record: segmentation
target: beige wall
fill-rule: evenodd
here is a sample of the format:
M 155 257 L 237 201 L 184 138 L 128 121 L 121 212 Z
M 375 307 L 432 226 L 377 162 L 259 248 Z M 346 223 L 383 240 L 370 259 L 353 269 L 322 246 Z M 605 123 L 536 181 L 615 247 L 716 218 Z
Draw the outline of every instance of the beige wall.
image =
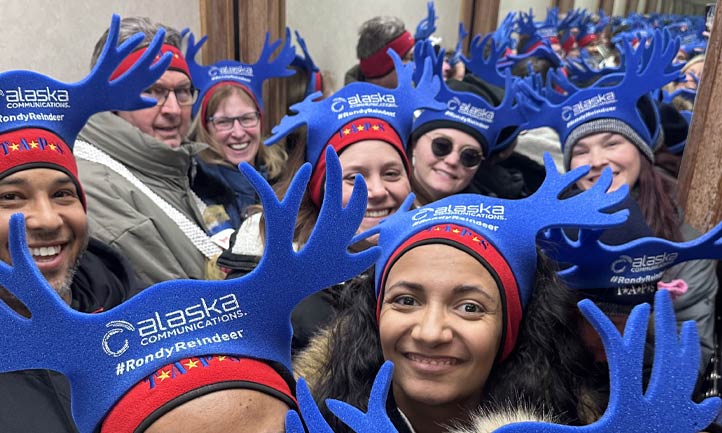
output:
M 121 17 L 136 15 L 148 16 L 155 20 L 176 28 L 190 27 L 197 35 L 200 31 L 199 0 L 64 0 L 60 1 L 44 0 L 3 0 L 0 15 L 0 26 L 3 30 L 0 40 L 0 71 L 16 69 L 31 69 L 51 76 L 61 81 L 74 82 L 84 78 L 88 72 L 91 54 L 96 41 L 109 25 L 112 13 L 119 13 Z
M 403 20 L 408 30 L 413 34 L 418 23 L 427 13 L 426 0 L 367 0 L 359 1 L 337 0 L 286 0 L 287 24 L 292 30 L 297 30 L 306 41 L 311 55 L 317 65 L 323 70 L 329 71 L 332 75 L 336 89 L 343 85 L 343 77 L 347 69 L 357 63 L 356 52 L 356 45 L 358 37 L 358 29 L 363 22 L 375 16 L 382 15 L 397 16 Z M 456 46 L 461 0 L 436 0 L 435 4 L 437 17 L 437 35 L 442 36 L 444 47 L 452 47 Z

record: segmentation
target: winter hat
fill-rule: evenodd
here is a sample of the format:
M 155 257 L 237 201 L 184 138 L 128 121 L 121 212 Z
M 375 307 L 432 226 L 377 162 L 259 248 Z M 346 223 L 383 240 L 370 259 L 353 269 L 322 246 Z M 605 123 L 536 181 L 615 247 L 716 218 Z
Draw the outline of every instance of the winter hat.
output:
M 549 243 L 540 243 L 548 256 L 562 264 L 571 265 L 558 273 L 570 289 L 579 291 L 580 295 L 592 299 L 604 310 L 611 313 L 628 313 L 633 306 L 643 303 L 652 303 L 665 271 L 676 264 L 691 260 L 722 258 L 722 248 L 716 244 L 722 236 L 722 223 L 718 225 L 705 234 L 691 241 L 678 243 L 655 237 L 645 221 L 640 209 L 634 200 L 629 199 L 620 206 L 612 209 L 628 209 L 630 216 L 624 225 L 604 230 L 589 230 L 583 229 L 571 234 L 558 229 L 549 230 L 544 236 Z
M 173 70 L 181 72 L 191 78 L 191 76 L 188 65 L 185 58 L 177 47 L 167 44 L 162 44 L 156 55 L 154 62 L 157 62 L 161 57 L 167 53 L 170 53 L 170 63 L 167 70 Z M 144 56 L 145 52 L 149 49 L 149 45 L 138 49 L 129 54 L 118 66 L 111 76 L 111 80 L 115 79 L 127 71 L 137 62 L 140 57 Z
M 156 61 L 165 32 L 161 30 L 148 47 L 144 48 L 141 53 L 127 54 L 141 42 L 143 36 L 133 37 L 117 48 L 119 22 L 120 18 L 114 14 L 107 41 L 98 61 L 88 76 L 80 82 L 69 84 L 32 71 L 9 71 L 0 73 L 0 81 L 3 89 L 0 93 L 0 179 L 23 170 L 35 168 L 50 168 L 59 170 L 68 175 L 75 185 L 83 207 L 87 208 L 85 195 L 78 177 L 77 165 L 72 152 L 75 139 L 89 117 L 98 112 L 109 110 L 132 110 L 154 106 L 155 100 L 140 96 L 140 92 L 156 81 L 163 73 L 171 61 L 169 54 Z M 122 74 L 112 73 L 132 56 L 133 60 Z
M 359 61 L 361 71 L 366 78 L 377 78 L 385 76 L 393 70 L 395 66 L 395 61 L 390 55 L 389 50 L 391 50 L 401 58 L 414 46 L 414 39 L 410 32 L 405 31 L 394 38 L 377 51 L 365 58 Z
M 665 290 L 656 294 L 654 316 L 654 368 L 646 390 L 642 383 L 642 372 L 650 311 L 648 305 L 637 306 L 628 319 L 623 335 L 595 304 L 587 299 L 579 303 L 579 309 L 599 334 L 609 361 L 610 383 L 610 400 L 603 417 L 583 428 L 590 433 L 603 433 L 627 431 L 668 431 L 678 433 L 695 433 L 712 422 L 722 407 L 722 402 L 719 397 L 708 398 L 699 403 L 692 400 L 700 361 L 699 340 L 694 322 L 685 322 L 678 334 L 673 305 Z M 372 387 L 366 411 L 362 411 L 345 402 L 331 399 L 326 400 L 327 408 L 355 433 L 398 433 L 387 414 L 387 399 L 393 376 L 393 364 L 387 361 L 380 368 Z M 303 379 L 299 379 L 297 390 L 303 423 L 295 411 L 289 411 L 286 418 L 286 433 L 327 433 L 332 432 L 317 406 Z M 493 432 L 516 433 L 540 432 L 551 433 L 570 431 L 570 427 L 542 422 L 517 422 L 504 425 Z M 475 427 L 489 431 L 499 425 L 496 421 L 487 423 L 477 417 Z
M 208 37 L 204 36 L 196 45 L 193 33 L 189 34 L 188 45 L 185 57 L 187 61 L 193 83 L 199 90 L 199 96 L 192 109 L 192 116 L 200 115 L 204 126 L 207 121 L 207 105 L 213 93 L 222 85 L 234 85 L 243 89 L 254 101 L 259 112 L 263 113 L 263 102 L 262 97 L 263 83 L 270 78 L 291 76 L 296 72 L 288 67 L 295 57 L 295 48 L 291 46 L 290 29 L 286 29 L 285 43 L 276 57 L 271 61 L 271 56 L 281 43 L 280 39 L 270 44 L 270 33 L 267 31 L 262 52 L 256 64 L 248 64 L 232 60 L 222 60 L 209 66 L 199 65 L 196 61 L 196 56 Z
M 0 347 L 4 348 L 1 372 L 35 368 L 53 369 L 66 375 L 71 383 L 73 416 L 81 433 L 95 432 L 108 413 L 135 385 L 149 380 L 162 366 L 180 368 L 176 363 L 216 354 L 239 358 L 253 358 L 272 366 L 284 378 L 290 378 L 292 329 L 290 325 L 290 313 L 301 300 L 324 287 L 343 281 L 367 269 L 377 259 L 378 251 L 375 247 L 357 254 L 348 253 L 348 249 L 365 212 L 366 194 L 363 178 L 358 180 L 346 207 L 342 206 L 342 172 L 339 161 L 332 149 L 328 149 L 326 195 L 317 223 L 306 246 L 297 253 L 293 248 L 293 234 L 300 201 L 304 194 L 311 167 L 305 164 L 297 173 L 284 200 L 279 201 L 271 187 L 253 167 L 242 163 L 241 170 L 260 195 L 266 221 L 266 250 L 256 269 L 244 277 L 220 281 L 176 280 L 153 285 L 114 309 L 96 314 L 85 314 L 72 310 L 53 290 L 39 272 L 26 247 L 24 220 L 21 215 L 13 215 L 10 222 L 9 243 L 13 266 L 0 265 L 0 283 L 27 306 L 33 316 L 25 318 L 6 308 L 0 312 L 0 326 L 5 330 L 0 336 Z M 164 402 L 187 397 L 185 391 L 207 382 L 224 379 L 226 370 L 225 366 L 216 374 L 187 377 L 191 384 L 181 386 L 158 400 L 130 398 L 138 403 L 167 408 Z M 276 375 L 263 373 L 264 378 L 252 379 L 287 395 L 278 385 Z M 255 367 L 243 371 L 261 374 Z M 209 364 L 224 363 L 219 358 Z M 188 371 L 196 369 L 183 365 Z
M 285 378 L 267 363 L 249 358 L 241 358 L 233 356 L 214 355 L 186 358 L 164 366 L 131 388 L 113 407 L 103 421 L 100 433 L 115 433 L 142 432 L 162 416 L 178 406 L 203 395 L 226 389 L 248 389 L 262 392 L 283 401 L 292 409 L 297 408 L 296 400 L 289 384 L 294 381 L 290 378 Z
M 526 123 L 520 104 L 514 97 L 518 79 L 512 77 L 507 73 L 502 97 L 500 97 L 501 89 L 497 90 L 475 77 L 465 77 L 464 81 L 452 80 L 445 82 L 441 79 L 441 88 L 436 99 L 445 102 L 446 110 L 423 110 L 413 122 L 412 138 L 414 142 L 421 136 L 432 130 L 442 128 L 453 128 L 471 135 L 479 144 L 485 157 L 504 149 L 512 142 Z M 435 75 L 442 77 L 443 49 L 437 56 L 429 42 L 416 44 L 415 59 L 417 71 L 421 71 L 427 57 L 433 63 Z M 494 68 L 496 63 L 487 57 L 483 58 L 476 57 L 471 60 L 466 60 L 467 65 L 486 61 Z M 494 43 L 489 34 L 486 39 L 492 44 L 492 52 Z M 472 53 L 477 51 L 472 47 Z
M 358 238 L 379 234 L 378 244 L 383 251 L 376 264 L 376 276 L 375 285 L 379 312 L 388 273 L 397 259 L 411 248 L 430 243 L 442 243 L 453 246 L 477 258 L 497 279 L 504 306 L 504 329 L 500 360 L 505 359 L 515 347 L 523 312 L 532 294 L 537 262 L 536 239 L 539 231 L 552 226 L 581 226 L 589 228 L 609 227 L 624 221 L 626 212 L 607 213 L 601 212 L 623 199 L 629 189 L 624 187 L 610 194 L 605 193 L 611 181 L 611 173 L 608 169 L 594 188 L 567 199 L 559 199 L 559 194 L 584 175 L 587 169 L 576 170 L 562 175 L 558 173 L 550 156 L 545 153 L 546 179 L 533 196 L 518 200 L 508 200 L 472 194 L 454 195 L 414 210 L 410 210 L 413 194 L 406 200 L 400 209 L 377 226 L 358 236 Z
M 527 82 L 520 85 L 521 91 L 533 101 L 534 109 L 527 115 L 531 119 L 529 127 L 550 126 L 560 135 L 566 170 L 570 164 L 572 148 L 582 137 L 601 132 L 615 132 L 625 136 L 652 162 L 653 152 L 663 140 L 657 108 L 648 94 L 677 77 L 681 65 L 671 63 L 678 50 L 679 41 L 670 37 L 668 32 L 655 31 L 648 46 L 644 40 L 636 50 L 627 40 L 622 45 L 625 66 L 623 74 L 609 74 L 587 88 L 578 88 L 570 82 L 559 72 L 551 71 L 543 88 L 533 89 Z M 566 96 L 559 93 L 556 88 L 562 88 Z
M 312 202 L 318 207 L 321 203 L 325 164 L 324 149 L 329 146 L 340 152 L 350 145 L 363 140 L 376 139 L 386 141 L 402 154 L 402 159 L 409 170 L 408 162 L 403 155 L 412 125 L 414 111 L 422 108 L 441 109 L 445 106 L 435 98 L 440 89 L 440 79 L 432 74 L 430 61 L 428 62 L 415 86 L 412 80 L 414 64 L 404 65 L 396 53 L 388 51 L 396 63 L 398 78 L 398 85 L 394 90 L 363 82 L 355 82 L 345 86 L 329 97 L 319 101 L 315 100 L 321 95 L 317 92 L 308 96 L 301 102 L 289 107 L 294 114 L 285 116 L 272 130 L 272 136 L 265 140 L 266 145 L 274 144 L 300 126 L 305 124 L 307 128 L 306 149 L 306 161 L 311 163 L 314 168 L 309 188 Z

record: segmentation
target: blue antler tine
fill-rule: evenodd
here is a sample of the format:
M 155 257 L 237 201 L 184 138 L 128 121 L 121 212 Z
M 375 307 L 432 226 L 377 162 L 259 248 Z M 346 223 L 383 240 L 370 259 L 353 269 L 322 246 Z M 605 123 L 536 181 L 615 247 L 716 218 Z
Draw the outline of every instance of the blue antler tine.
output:
M 333 433 L 320 412 L 313 398 L 304 378 L 300 378 L 297 383 L 296 388 L 296 394 L 300 410 L 304 420 L 308 428 L 308 433 Z M 305 433 L 297 413 L 294 411 L 289 411 L 286 420 L 286 429 L 288 433 Z M 289 430 L 289 421 L 292 428 Z

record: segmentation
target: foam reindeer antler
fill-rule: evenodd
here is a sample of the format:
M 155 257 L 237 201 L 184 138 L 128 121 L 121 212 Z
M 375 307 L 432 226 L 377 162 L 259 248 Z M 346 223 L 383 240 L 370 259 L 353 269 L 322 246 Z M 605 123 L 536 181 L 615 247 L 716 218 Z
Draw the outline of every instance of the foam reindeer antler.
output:
M 496 105 L 480 96 L 470 92 L 456 91 L 451 88 L 442 80 L 437 99 L 446 103 L 446 111 L 435 111 L 427 110 L 421 113 L 414 121 L 414 131 L 428 122 L 441 120 L 462 123 L 466 127 L 482 136 L 484 140 L 479 140 L 484 155 L 488 156 L 509 146 L 517 138 L 517 132 L 526 126 L 526 118 L 521 106 L 524 102 L 516 97 L 516 87 L 519 79 L 511 76 L 510 72 L 506 71 L 503 82 L 504 96 L 500 104 Z M 415 60 L 417 64 L 417 71 L 423 62 L 429 59 L 434 66 L 434 72 L 440 77 L 444 54 L 443 50 L 436 54 L 428 40 L 425 44 L 418 43 L 415 49 Z M 487 35 L 493 48 L 494 41 Z M 508 134 L 502 135 L 503 131 Z M 508 130 L 514 127 L 513 131 Z
M 284 45 L 272 61 L 271 57 L 281 43 L 281 39 L 270 43 L 270 32 L 266 33 L 263 49 L 256 63 L 248 64 L 232 60 L 222 60 L 210 66 L 199 65 L 196 61 L 196 56 L 207 39 L 205 35 L 196 45 L 194 35 L 190 33 L 186 54 L 186 58 L 194 85 L 199 89 L 198 101 L 194 104 L 192 113 L 194 117 L 204 105 L 204 100 L 210 89 L 220 83 L 236 83 L 248 89 L 262 111 L 263 107 L 262 95 L 263 83 L 268 79 L 293 75 L 296 71 L 288 68 L 295 56 L 295 49 L 291 43 L 290 29 L 286 28 Z
M 468 71 L 484 81 L 491 84 L 501 87 L 505 86 L 505 75 L 499 71 L 498 64 L 506 53 L 506 46 L 496 44 L 494 37 L 494 33 L 490 33 L 482 37 L 479 33 L 472 39 L 469 51 L 471 57 L 469 58 L 462 56 L 461 59 L 464 63 Z
M 323 81 L 319 68 L 314 62 L 309 52 L 305 41 L 301 36 L 299 32 L 294 31 L 298 45 L 301 47 L 304 56 L 296 55 L 291 65 L 302 69 L 306 71 L 309 77 L 306 89 L 305 96 L 307 96 L 317 91 L 323 91 Z
M 634 284 L 655 283 L 660 280 L 665 270 L 679 263 L 699 259 L 722 259 L 722 222 L 705 234 L 693 240 L 685 242 L 675 242 L 655 237 L 645 237 L 619 245 L 606 245 L 598 239 L 603 235 L 602 231 L 579 230 L 579 240 L 573 241 L 560 229 L 550 230 L 545 237 L 551 242 L 547 254 L 556 261 L 572 264 L 572 266 L 558 273 L 571 289 L 596 289 L 627 286 Z
M 455 50 L 449 58 L 448 63 L 452 66 L 456 65 L 460 61 L 463 54 L 463 40 L 467 37 L 468 33 L 464 26 L 463 22 L 459 23 L 457 44 L 456 45 Z
M 655 337 L 654 364 L 649 384 L 644 391 L 642 380 L 643 359 L 650 308 L 646 303 L 634 308 L 627 321 L 624 336 L 620 335 L 615 326 L 589 299 L 579 302 L 579 308 L 601 336 L 609 364 L 610 378 L 610 400 L 604 415 L 595 423 L 580 427 L 528 422 L 511 424 L 495 430 L 496 433 L 621 433 L 630 431 L 692 433 L 701 431 L 712 422 L 722 407 L 722 401 L 715 396 L 697 404 L 691 399 L 698 373 L 700 349 L 695 322 L 685 322 L 678 338 L 673 307 L 669 294 L 666 290 L 660 290 L 655 297 Z
M 427 1 L 427 16 L 420 21 L 417 26 L 414 36 L 414 40 L 418 42 L 419 41 L 427 40 L 436 30 L 436 21 L 439 17 L 436 17 L 434 3 L 433 1 Z
M 393 364 L 389 360 L 381 366 L 372 387 L 368 407 L 368 411 L 364 413 L 347 403 L 332 399 L 327 400 L 326 403 L 333 414 L 353 429 L 354 433 L 397 433 L 397 430 L 389 418 L 386 411 L 386 401 L 391 382 L 393 371 Z M 297 382 L 297 397 L 304 422 L 308 428 L 308 433 L 333 433 L 319 411 L 303 378 Z M 286 420 L 286 433 L 306 433 L 296 411 L 289 411 Z
M 651 91 L 660 87 L 676 77 L 680 66 L 671 64 L 677 51 L 678 40 L 670 40 L 657 30 L 648 48 L 640 48 L 635 50 L 630 42 L 626 41 L 622 44 L 625 68 L 623 76 L 619 77 L 615 74 L 609 75 L 586 88 L 577 88 L 560 74 L 552 74 L 547 81 L 547 88 L 562 87 L 568 96 L 562 100 L 555 102 L 531 96 L 533 89 L 525 82 L 519 89 L 532 99 L 540 104 L 530 116 L 535 127 L 542 126 L 550 126 L 558 131 L 563 146 L 572 131 L 583 123 L 600 118 L 608 118 L 617 119 L 630 126 L 646 143 L 654 144 L 656 136 L 649 130 L 636 107 L 637 100 Z M 644 41 L 639 47 L 645 47 Z
M 90 116 L 98 112 L 110 110 L 132 110 L 150 107 L 156 104 L 154 99 L 141 96 L 141 92 L 152 84 L 164 73 L 170 62 L 170 54 L 166 54 L 154 63 L 161 47 L 165 34 L 164 30 L 158 31 L 147 49 L 128 71 L 116 78 L 110 79 L 113 72 L 143 40 L 144 36 L 140 34 L 132 36 L 118 47 L 120 19 L 119 15 L 113 15 L 105 44 L 96 64 L 86 78 L 74 84 L 64 83 L 33 71 L 11 71 L 0 73 L 0 80 L 3 84 L 4 94 L 0 96 L 4 101 L 0 106 L 0 114 L 3 118 L 2 131 L 24 128 L 39 128 L 52 131 L 72 148 L 75 138 Z
M 565 174 L 559 174 L 550 155 L 545 154 L 546 177 L 544 183 L 532 196 L 518 200 L 508 200 L 471 194 L 454 195 L 414 210 L 406 211 L 400 210 L 386 218 L 381 224 L 361 234 L 358 238 L 379 234 L 379 245 L 383 250 L 376 265 L 382 269 L 396 249 L 411 235 L 409 228 L 413 227 L 414 233 L 443 224 L 461 225 L 474 231 L 501 250 L 513 272 L 520 294 L 520 300 L 508 300 L 510 306 L 517 301 L 519 310 L 526 305 L 531 294 L 536 266 L 536 244 L 537 234 L 546 228 L 571 226 L 591 228 L 604 228 L 617 225 L 625 221 L 628 214 L 626 210 L 610 213 L 604 212 L 624 199 L 628 189 L 623 187 L 612 193 L 606 193 L 612 181 L 611 170 L 605 170 L 599 180 L 592 188 L 572 197 L 561 199 L 560 194 L 588 172 L 588 168 L 581 167 Z M 378 293 L 382 273 L 377 271 L 375 285 Z
M 303 124 L 307 126 L 307 137 L 306 160 L 315 165 L 321 155 L 322 150 L 334 134 L 338 133 L 343 126 L 356 119 L 373 117 L 384 120 L 394 128 L 400 137 L 409 137 L 414 111 L 422 108 L 438 110 L 445 108 L 443 104 L 435 99 L 440 87 L 440 80 L 433 72 L 430 62 L 425 64 L 415 87 L 412 79 L 414 72 L 414 63 L 403 64 L 397 53 L 390 49 L 387 54 L 393 59 L 398 78 L 397 88 L 389 89 L 363 82 L 356 82 L 345 86 L 332 95 L 322 100 L 316 100 L 321 94 L 317 92 L 308 96 L 302 101 L 291 106 L 291 111 L 296 114 L 287 115 L 272 129 L 272 135 L 265 140 L 266 145 L 274 144 Z
M 177 280 L 156 284 L 112 310 L 97 314 L 85 314 L 74 311 L 64 304 L 38 271 L 27 249 L 22 215 L 13 215 L 10 225 L 10 250 L 14 266 L 0 263 L 0 283 L 26 305 L 33 317 L 23 318 L 3 304 L 0 308 L 0 324 L 4 330 L 0 338 L 4 358 L 0 370 L 4 372 L 32 368 L 48 368 L 65 374 L 71 383 L 74 417 L 81 433 L 89 433 L 95 430 L 106 413 L 126 391 L 161 367 L 184 358 L 213 354 L 249 357 L 275 362 L 291 371 L 290 346 L 292 331 L 289 321 L 291 311 L 303 298 L 320 289 L 347 279 L 367 269 L 378 254 L 377 247 L 358 254 L 350 254 L 347 249 L 365 211 L 366 194 L 363 179 L 357 177 L 351 199 L 345 209 L 341 203 L 341 169 L 337 156 L 330 148 L 327 154 L 326 191 L 317 224 L 308 243 L 297 254 L 292 247 L 292 237 L 299 205 L 311 168 L 306 164 L 296 176 L 285 199 L 279 202 L 271 188 L 255 169 L 246 164 L 240 168 L 259 194 L 265 212 L 267 244 L 262 260 L 253 272 L 241 278 L 222 281 Z

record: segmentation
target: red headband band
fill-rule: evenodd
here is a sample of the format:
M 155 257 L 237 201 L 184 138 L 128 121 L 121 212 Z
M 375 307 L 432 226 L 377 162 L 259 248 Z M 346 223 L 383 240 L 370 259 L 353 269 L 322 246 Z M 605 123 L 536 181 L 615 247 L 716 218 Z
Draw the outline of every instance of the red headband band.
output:
M 391 48 L 402 58 L 414 45 L 414 38 L 407 30 L 389 43 L 388 43 L 381 49 L 364 59 L 360 59 L 360 67 L 361 71 L 366 78 L 378 78 L 386 75 L 392 71 L 394 67 L 393 59 L 388 54 L 388 49 Z
M 501 349 L 500 362 L 505 360 L 514 349 L 518 335 L 520 323 L 522 319 L 522 309 L 517 282 L 515 277 L 505 258 L 496 248 L 481 235 L 465 227 L 452 224 L 441 224 L 414 234 L 395 250 L 382 270 L 376 315 L 378 322 L 387 277 L 390 269 L 399 257 L 412 248 L 425 241 L 432 240 L 446 240 L 450 246 L 461 245 L 466 247 L 465 252 L 472 251 L 486 268 L 498 277 L 500 294 L 505 307 L 505 315 L 504 320 L 505 334 Z
M 209 356 L 184 359 L 165 366 L 133 387 L 115 404 L 102 423 L 101 433 L 133 433 L 143 422 L 152 422 L 174 408 L 200 395 L 224 389 L 251 389 L 268 393 L 282 400 L 292 408 L 297 409 L 297 402 L 288 384 L 274 369 L 264 362 L 251 359 L 226 356 Z M 204 393 L 197 393 L 203 387 Z
M 597 35 L 593 33 L 584 36 L 577 41 L 579 47 L 582 48 L 597 40 Z
M 574 37 L 570 35 L 562 44 L 562 47 L 565 52 L 568 53 L 574 48 L 575 41 Z
M 208 116 L 207 115 L 207 108 L 213 94 L 217 91 L 220 86 L 225 85 L 234 86 L 239 88 L 245 92 L 252 100 L 257 110 L 260 114 L 260 119 L 261 125 L 263 120 L 263 112 L 259 109 L 259 105 L 255 95 L 246 86 L 234 81 L 223 81 L 212 85 L 202 97 L 200 115 L 201 113 L 201 121 L 204 127 L 207 129 Z
M 328 142 L 326 147 L 331 145 L 340 156 L 343 149 L 355 143 L 366 140 L 380 140 L 389 144 L 397 150 L 400 155 L 408 176 L 410 172 L 410 165 L 404 149 L 404 143 L 391 125 L 384 120 L 373 118 L 361 118 L 348 123 L 341 128 L 334 134 Z M 322 193 L 322 188 L 325 178 L 326 166 L 325 151 L 322 151 L 320 157 L 313 170 L 309 186 L 309 191 L 311 200 L 319 209 L 321 205 Z
M 158 54 L 154 60 L 154 63 L 158 61 L 162 55 L 168 52 L 172 53 L 172 59 L 168 70 L 176 70 L 184 73 L 189 77 L 191 77 L 188 65 L 183 54 L 181 53 L 179 49 L 171 45 L 163 44 Z M 143 47 L 128 55 L 120 64 L 113 73 L 110 79 L 113 80 L 127 71 L 133 66 L 142 55 L 146 51 L 147 47 Z
M 33 168 L 48 168 L 57 169 L 67 174 L 75 185 L 83 207 L 87 210 L 86 198 L 78 177 L 78 171 L 76 161 L 71 150 L 63 140 L 48 130 L 36 128 L 27 128 L 0 134 L 0 178 L 5 177 L 22 170 Z

